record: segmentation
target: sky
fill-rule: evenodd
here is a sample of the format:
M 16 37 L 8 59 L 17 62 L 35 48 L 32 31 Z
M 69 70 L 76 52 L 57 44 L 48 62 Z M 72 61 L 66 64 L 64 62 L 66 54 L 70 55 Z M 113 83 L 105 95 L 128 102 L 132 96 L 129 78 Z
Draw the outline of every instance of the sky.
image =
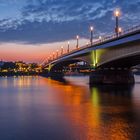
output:
M 115 21 L 114 17 L 113 12 L 116 8 L 119 8 L 121 12 L 120 25 L 124 30 L 133 26 L 139 25 L 140 21 L 140 0 L 0 0 L 0 59 L 6 61 L 16 61 L 18 60 L 28 62 L 36 62 L 40 63 L 56 50 L 60 50 L 60 46 L 64 46 L 65 52 L 67 48 L 67 42 L 70 41 L 70 49 L 74 49 L 76 45 L 76 41 L 75 39 L 76 35 L 80 35 L 80 46 L 84 45 L 88 42 L 90 37 L 89 29 L 90 25 L 94 27 L 94 39 L 101 35 L 101 37 L 114 32 Z

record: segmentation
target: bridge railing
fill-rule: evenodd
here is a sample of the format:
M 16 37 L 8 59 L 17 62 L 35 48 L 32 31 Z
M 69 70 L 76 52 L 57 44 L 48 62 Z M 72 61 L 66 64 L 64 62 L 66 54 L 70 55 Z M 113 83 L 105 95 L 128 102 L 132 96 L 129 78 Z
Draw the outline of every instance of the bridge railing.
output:
M 120 38 L 124 36 L 134 32 L 140 30 L 140 24 L 139 26 L 135 26 L 126 30 L 124 30 L 120 33 L 119 34 L 118 36 L 115 34 L 110 35 L 103 37 L 102 38 L 97 40 L 98 41 L 93 42 L 92 46 L 91 44 L 85 45 L 79 48 L 80 49 L 75 49 L 70 52 L 71 53 L 75 52 L 76 51 L 84 49 L 90 47 L 98 45 L 100 45 L 100 44 L 111 40 L 114 39 Z M 68 52 L 67 54 L 69 54 Z
M 120 33 L 118 35 L 114 34 L 108 35 L 104 37 L 101 37 L 103 38 L 96 40 L 98 41 L 93 42 L 91 46 L 91 44 L 85 45 L 81 47 L 77 48 L 79 49 L 74 49 L 72 50 L 68 53 L 66 53 L 53 60 L 48 62 L 49 63 L 61 58 L 63 58 L 63 57 L 78 51 L 88 48 L 95 46 L 97 46 L 104 43 L 112 40 L 117 39 L 122 37 L 133 33 L 140 30 L 140 25 L 136 25 L 138 26 L 134 26 L 128 29 L 124 30 Z

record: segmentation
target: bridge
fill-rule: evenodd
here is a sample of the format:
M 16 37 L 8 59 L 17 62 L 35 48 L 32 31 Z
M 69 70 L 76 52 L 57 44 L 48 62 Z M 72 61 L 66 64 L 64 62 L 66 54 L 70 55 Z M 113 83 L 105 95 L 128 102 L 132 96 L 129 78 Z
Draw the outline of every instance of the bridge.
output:
M 102 38 L 91 44 L 78 48 L 60 56 L 52 60 L 50 60 L 45 64 L 45 68 L 47 68 L 50 76 L 54 77 L 59 75 L 59 76 L 63 74 L 63 68 L 71 64 L 82 61 L 88 63 L 88 64 L 92 70 L 93 69 L 90 75 L 90 84 L 133 84 L 134 82 L 134 76 L 131 70 L 131 67 L 135 66 L 139 64 L 140 64 L 140 26 L 136 26 L 132 28 L 124 31 L 117 35 L 115 34 Z

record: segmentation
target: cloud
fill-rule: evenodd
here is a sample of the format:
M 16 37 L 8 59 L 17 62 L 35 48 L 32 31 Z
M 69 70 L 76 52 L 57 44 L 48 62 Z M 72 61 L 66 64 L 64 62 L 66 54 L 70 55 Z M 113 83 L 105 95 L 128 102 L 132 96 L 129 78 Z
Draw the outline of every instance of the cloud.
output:
M 125 28 L 129 25 L 135 25 L 139 23 L 140 19 L 139 20 L 140 8 L 140 0 L 127 1 L 117 0 L 113 0 L 112 2 L 105 0 L 77 0 L 31 0 L 29 1 L 27 0 L 25 5 L 20 9 L 19 14 L 20 12 L 20 17 L 0 20 L 0 42 L 20 42 L 34 44 L 38 44 L 68 40 L 74 38 L 75 34 L 80 34 L 81 37 L 88 38 L 89 36 L 88 28 L 91 24 L 95 26 L 95 34 L 97 35 L 102 34 L 106 34 L 114 31 L 114 24 L 113 11 L 116 7 L 120 7 L 123 14 L 122 15 L 120 24 Z M 15 1 L 15 5 L 16 3 L 18 1 Z
M 44 1 L 36 0 L 36 3 L 31 3 L 23 8 L 23 13 L 22 13 L 26 18 L 29 17 L 29 18 L 32 17 L 40 19 L 41 18 L 45 18 L 46 21 L 61 22 L 68 21 L 79 20 L 83 20 L 83 18 L 89 19 L 89 14 L 90 14 L 94 12 L 100 8 L 103 7 L 102 4 L 102 2 L 99 2 L 95 0 L 94 2 L 91 0 L 87 0 L 86 2 L 82 0 L 77 1 L 63 0 L 56 0 Z

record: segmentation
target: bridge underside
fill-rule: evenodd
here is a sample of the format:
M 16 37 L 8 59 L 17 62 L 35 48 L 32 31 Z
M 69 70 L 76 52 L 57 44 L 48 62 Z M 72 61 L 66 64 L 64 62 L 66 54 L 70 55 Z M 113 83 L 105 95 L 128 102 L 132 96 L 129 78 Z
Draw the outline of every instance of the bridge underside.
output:
M 97 68 L 123 68 L 121 69 L 125 68 L 129 68 L 128 69 L 139 64 L 140 64 L 140 54 L 135 54 L 130 56 L 129 56 L 116 59 L 117 60 L 113 60 L 104 64 L 103 64 Z
M 131 70 L 131 67 L 136 65 L 140 64 L 140 54 L 138 53 L 136 54 L 130 55 L 126 57 L 118 58 L 120 59 L 113 60 L 102 65 L 98 67 L 92 72 L 91 71 L 90 78 L 90 83 L 91 85 L 98 84 L 133 84 L 134 82 L 134 76 Z M 70 60 L 62 61 L 53 65 L 50 72 L 51 77 L 56 78 L 63 77 L 63 68 L 68 66 L 71 64 L 83 61 L 83 59 L 72 59 Z
M 130 55 L 116 59 L 101 65 L 93 72 L 90 75 L 90 83 L 91 85 L 96 84 L 133 84 L 135 83 L 134 76 L 134 75 L 131 70 L 131 67 L 135 66 L 139 64 L 140 64 L 140 53 L 136 53 L 132 55 Z
M 52 66 L 51 70 L 50 70 L 50 72 L 62 72 L 62 71 L 64 67 L 66 67 L 69 66 L 70 64 L 73 64 L 78 62 L 86 62 L 80 59 L 71 59 L 71 60 L 61 61 L 61 62 L 57 63 Z M 87 62 L 86 63 L 87 63 Z

